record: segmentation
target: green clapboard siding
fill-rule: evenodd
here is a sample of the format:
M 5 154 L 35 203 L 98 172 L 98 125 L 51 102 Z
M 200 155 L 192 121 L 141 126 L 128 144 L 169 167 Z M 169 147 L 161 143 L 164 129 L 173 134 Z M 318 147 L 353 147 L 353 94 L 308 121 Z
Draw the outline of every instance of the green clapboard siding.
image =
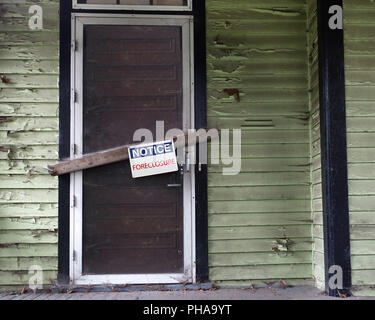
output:
M 289 284 L 318 284 L 323 281 L 323 253 L 320 159 L 317 46 L 316 19 L 314 1 L 290 0 L 207 0 L 208 123 L 210 127 L 221 129 L 242 128 L 242 172 L 235 176 L 222 176 L 223 165 L 209 165 L 209 255 L 210 277 L 217 285 L 235 286 L 285 281 Z M 28 268 L 32 265 L 42 265 L 45 283 L 56 281 L 57 259 L 57 180 L 48 176 L 43 167 L 57 159 L 58 127 L 58 0 L 0 0 L 2 17 L 0 25 L 0 73 L 10 79 L 9 83 L 0 83 L 0 145 L 5 152 L 0 153 L 0 288 L 21 287 L 29 282 Z M 360 149 L 350 156 L 353 175 L 362 180 L 372 168 L 369 156 L 366 141 L 373 144 L 372 136 L 363 139 L 364 132 L 352 130 L 348 139 Z M 375 255 L 375 243 L 371 243 L 371 229 L 355 228 L 353 232 L 360 257 Z M 28 28 L 28 7 L 33 4 L 41 4 L 45 13 L 44 30 L 31 32 Z M 351 207 L 374 209 L 375 194 L 368 195 L 369 186 L 363 185 L 363 194 L 353 193 Z M 364 118 L 375 115 L 369 101 L 361 100 L 351 109 Z M 368 88 L 372 76 L 367 74 L 366 86 L 357 90 L 348 90 L 348 94 L 372 94 Z M 358 225 L 372 219 L 366 211 L 351 215 Z M 239 101 L 226 93 L 224 89 L 236 89 L 239 93 Z M 353 80 L 361 84 L 361 73 L 353 72 Z M 353 67 L 366 60 L 362 58 L 349 61 Z M 363 279 L 364 273 L 359 267 L 354 279 Z M 353 117 L 348 127 L 357 127 L 358 121 Z M 364 263 L 363 259 L 352 260 L 360 267 Z M 362 123 L 368 132 L 371 124 L 367 121 Z M 361 244 L 368 244 L 365 251 Z
M 210 165 L 208 178 L 209 220 L 209 255 L 210 279 L 218 285 L 235 286 L 284 281 L 291 284 L 313 284 L 312 249 L 314 245 L 312 235 L 311 197 L 310 140 L 310 104 L 317 110 L 317 75 L 311 75 L 311 87 L 314 91 L 311 96 L 314 102 L 309 103 L 309 70 L 307 46 L 310 36 L 316 37 L 316 32 L 307 36 L 307 15 L 311 9 L 305 1 L 297 0 L 258 1 L 254 0 L 207 0 L 208 119 L 208 126 L 220 129 L 242 129 L 242 170 L 239 175 L 222 176 L 222 165 Z M 227 93 L 225 89 L 234 89 L 239 91 L 239 101 Z M 311 69 L 317 73 L 317 61 L 314 50 Z M 320 164 L 314 168 L 314 175 L 320 170 Z M 319 163 L 319 155 L 314 161 Z
M 368 0 L 344 0 L 345 55 L 346 65 L 347 130 L 348 134 L 348 151 L 349 197 L 351 232 L 352 276 L 357 295 L 375 295 L 374 285 L 375 281 L 375 199 L 374 195 L 375 185 L 375 133 L 375 58 L 375 2 Z
M 315 285 L 323 290 L 325 285 L 324 260 L 324 253 L 319 244 L 323 241 L 322 201 L 321 174 L 321 161 L 320 148 L 315 148 L 321 144 L 320 137 L 320 123 L 319 100 L 319 70 L 318 47 L 317 4 L 317 0 L 308 0 L 308 40 L 309 62 L 309 93 L 311 121 L 311 179 L 312 183 L 311 188 L 312 199 L 313 233 L 314 242 L 313 247 L 313 274 L 315 281 Z
M 44 283 L 48 285 L 56 281 L 57 259 L 57 179 L 49 177 L 45 169 L 47 164 L 57 159 L 58 127 L 58 0 L 36 0 L 28 1 L 0 0 L 1 11 L 0 30 L 0 75 L 5 76 L 10 82 L 0 81 L 0 146 L 3 147 L 0 152 L 0 288 L 7 289 L 22 287 L 29 282 L 29 266 L 39 265 L 43 270 Z M 44 15 L 44 31 L 30 31 L 28 25 L 28 8 L 36 3 L 42 6 Z

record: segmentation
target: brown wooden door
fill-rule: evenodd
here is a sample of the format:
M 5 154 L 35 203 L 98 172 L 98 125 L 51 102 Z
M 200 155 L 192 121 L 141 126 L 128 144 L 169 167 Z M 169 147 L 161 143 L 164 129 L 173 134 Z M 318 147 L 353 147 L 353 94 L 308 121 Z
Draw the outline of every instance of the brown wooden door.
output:
M 88 153 L 131 143 L 135 129 L 148 128 L 155 133 L 155 121 L 165 121 L 165 130 L 176 128 L 182 129 L 183 103 L 182 47 L 181 28 L 177 26 L 157 26 L 92 25 L 84 27 L 83 90 L 83 152 Z M 87 170 L 83 174 L 83 228 L 82 271 L 83 275 L 100 274 L 135 274 L 184 273 L 183 233 L 183 178 L 180 172 L 144 178 L 132 179 L 128 161 Z M 172 187 L 167 185 L 182 185 Z

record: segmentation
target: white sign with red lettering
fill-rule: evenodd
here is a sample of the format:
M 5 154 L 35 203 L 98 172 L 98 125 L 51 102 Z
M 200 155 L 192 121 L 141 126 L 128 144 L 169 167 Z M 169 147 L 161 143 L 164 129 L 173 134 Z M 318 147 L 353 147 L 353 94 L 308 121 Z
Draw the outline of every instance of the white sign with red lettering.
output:
M 131 168 L 132 176 L 133 178 L 137 178 L 168 173 L 178 171 L 177 159 L 174 147 L 174 144 L 172 140 L 168 140 L 170 141 L 165 141 L 147 144 L 144 144 L 128 148 L 129 158 Z

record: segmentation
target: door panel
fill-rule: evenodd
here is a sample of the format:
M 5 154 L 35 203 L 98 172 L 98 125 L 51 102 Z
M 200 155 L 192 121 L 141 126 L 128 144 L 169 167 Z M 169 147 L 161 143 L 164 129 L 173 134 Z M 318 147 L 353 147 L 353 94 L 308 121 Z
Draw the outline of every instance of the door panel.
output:
M 84 27 L 83 82 L 83 152 L 88 153 L 132 143 L 134 131 L 141 128 L 151 129 L 155 137 L 155 121 L 164 119 L 166 131 L 173 128 L 183 129 L 183 79 L 182 38 L 181 27 L 173 26 L 89 25 Z M 183 177 L 179 172 L 132 180 L 129 164 L 124 162 L 91 169 L 83 172 L 83 216 L 82 275 L 109 274 L 135 274 L 184 273 L 183 186 Z M 171 184 L 182 187 L 169 188 Z

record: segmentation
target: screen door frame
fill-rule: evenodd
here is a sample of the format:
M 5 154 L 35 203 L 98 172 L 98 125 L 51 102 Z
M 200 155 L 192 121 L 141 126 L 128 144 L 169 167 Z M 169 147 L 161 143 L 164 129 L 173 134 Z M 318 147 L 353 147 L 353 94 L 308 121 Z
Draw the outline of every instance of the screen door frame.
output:
M 159 26 L 181 26 L 182 30 L 183 78 L 183 130 L 194 128 L 194 55 L 193 16 L 119 14 L 106 14 L 74 13 L 72 17 L 71 74 L 71 146 L 70 155 L 72 159 L 82 156 L 83 143 L 83 30 L 85 25 L 130 25 Z M 83 186 L 82 171 L 70 174 L 70 283 L 76 285 L 96 285 L 111 284 L 115 285 L 126 284 L 153 284 L 196 283 L 195 223 L 195 171 L 192 167 L 184 176 L 183 214 L 184 234 L 184 273 L 172 274 L 128 274 L 82 275 L 82 266 L 83 225 L 82 221 L 83 211 L 82 194 Z M 195 147 L 187 151 L 195 154 Z

